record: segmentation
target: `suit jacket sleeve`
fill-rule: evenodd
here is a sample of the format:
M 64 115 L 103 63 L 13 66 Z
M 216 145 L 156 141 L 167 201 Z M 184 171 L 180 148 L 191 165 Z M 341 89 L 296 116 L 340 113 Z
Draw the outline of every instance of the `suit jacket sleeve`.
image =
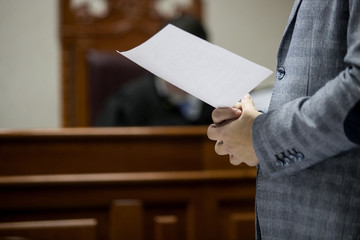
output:
M 360 141 L 360 23 L 360 1 L 349 0 L 349 18 L 347 34 L 347 53 L 344 60 L 348 67 L 338 74 L 335 78 L 330 80 L 312 96 L 299 98 L 287 103 L 280 107 L 256 118 L 253 125 L 252 132 L 253 142 L 256 154 L 259 160 L 262 173 L 271 175 L 290 174 L 307 168 L 317 163 L 355 148 L 359 147 Z

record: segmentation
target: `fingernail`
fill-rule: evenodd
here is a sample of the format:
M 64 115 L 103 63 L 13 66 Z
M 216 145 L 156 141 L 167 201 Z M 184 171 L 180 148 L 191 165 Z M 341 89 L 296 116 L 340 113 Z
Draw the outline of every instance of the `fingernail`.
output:
M 250 94 L 246 94 L 244 98 L 247 99 L 251 99 L 251 95 Z

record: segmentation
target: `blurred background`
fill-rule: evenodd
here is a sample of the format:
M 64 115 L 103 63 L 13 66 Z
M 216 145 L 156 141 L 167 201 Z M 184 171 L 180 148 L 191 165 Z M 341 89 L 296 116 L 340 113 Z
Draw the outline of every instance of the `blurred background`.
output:
M 205 118 L 199 118 L 199 102 L 161 84 L 162 80 L 148 75 L 144 70 L 115 52 L 115 50 L 128 50 L 146 41 L 170 21 L 177 21 L 179 27 L 184 26 L 183 16 L 191 16 L 191 27 L 198 22 L 205 28 L 206 36 L 200 32 L 200 37 L 274 71 L 276 67 L 276 54 L 293 2 L 288 0 L 0 0 L 0 240 L 187 240 L 253 240 L 255 236 L 255 213 L 256 169 L 243 164 L 236 166 L 230 164 L 227 156 L 218 156 L 214 150 L 214 143 L 206 135 L 212 109 L 202 107 Z M 120 126 L 111 124 L 97 125 L 96 120 L 107 106 L 116 106 L 109 113 L 126 117 L 131 120 L 149 118 L 147 122 L 129 122 L 121 126 L 147 126 L 143 127 L 99 128 L 93 126 Z M 264 110 L 268 107 L 274 77 L 274 73 L 252 92 L 257 108 Z M 112 96 L 121 96 L 108 104 Z M 118 115 L 123 106 L 126 111 Z M 140 77 L 146 81 L 136 81 Z M 201 126 L 188 126 L 187 123 Z
M 189 9 L 200 18 L 208 33 L 209 41 L 259 64 L 274 70 L 276 63 L 276 52 L 290 12 L 293 1 L 285 0 L 205 0 L 201 1 L 181 0 L 132 1 L 122 5 L 122 9 L 128 8 L 127 13 L 115 14 L 113 2 L 127 2 L 125 1 L 85 0 L 59 1 L 55 0 L 0 0 L 0 128 L 56 128 L 64 126 L 89 126 L 89 120 L 79 116 L 73 117 L 73 112 L 78 112 L 82 108 L 81 101 L 70 91 L 75 91 L 78 97 L 81 86 L 81 80 L 76 76 L 72 80 L 69 71 L 77 73 L 84 71 L 79 65 L 72 65 L 71 61 L 77 61 L 80 55 L 70 55 L 76 52 L 96 48 L 96 44 L 84 41 L 88 38 L 98 39 L 108 35 L 111 29 L 102 29 L 105 33 L 101 36 L 97 36 L 79 25 L 91 27 L 93 23 L 100 32 L 99 22 L 111 21 L 119 23 L 123 18 L 127 21 L 136 21 L 137 27 L 145 22 L 137 21 L 136 11 L 132 17 L 132 10 L 146 2 L 152 2 L 151 13 L 139 18 L 155 18 L 152 28 L 148 27 L 147 38 L 158 30 L 162 22 L 175 16 L 183 9 Z M 269 97 L 269 89 L 273 85 L 273 74 L 254 92 L 255 102 L 260 108 L 265 108 Z M 108 48 L 124 50 L 133 46 L 123 45 L 118 33 L 119 44 L 111 43 Z M 142 41 L 143 37 L 132 42 L 134 46 Z M 69 87 L 75 80 L 77 89 Z M 130 28 L 119 24 L 119 28 Z M 201 4 L 194 8 L 191 4 Z M 65 5 L 68 9 L 61 11 Z M 76 33 L 74 26 L 79 28 Z

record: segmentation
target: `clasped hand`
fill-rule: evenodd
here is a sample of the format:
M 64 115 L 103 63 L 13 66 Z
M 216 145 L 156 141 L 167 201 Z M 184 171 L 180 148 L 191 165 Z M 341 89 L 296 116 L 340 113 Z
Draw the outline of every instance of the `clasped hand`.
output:
M 215 145 L 215 152 L 220 155 L 229 155 L 231 164 L 238 165 L 243 162 L 250 166 L 254 166 L 258 165 L 258 160 L 256 156 L 252 141 L 252 126 L 255 119 L 260 114 L 255 107 L 251 96 L 248 94 L 243 97 L 241 101 L 237 103 L 231 108 L 218 108 L 213 111 L 212 116 L 214 124 L 211 124 L 208 129 L 208 134 L 209 139 L 217 141 Z

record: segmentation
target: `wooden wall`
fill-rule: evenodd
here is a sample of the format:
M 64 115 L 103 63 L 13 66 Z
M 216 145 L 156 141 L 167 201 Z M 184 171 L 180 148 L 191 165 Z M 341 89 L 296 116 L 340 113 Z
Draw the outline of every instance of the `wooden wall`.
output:
M 227 157 L 217 156 L 214 152 L 214 143 L 206 138 L 206 127 L 160 127 L 156 128 L 119 128 L 99 129 L 81 128 L 50 130 L 12 131 L 0 131 L 0 239 L 15 239 L 8 236 L 15 236 L 30 239 L 58 240 L 62 239 L 143 240 L 217 240 L 254 239 L 254 206 L 256 169 L 242 165 L 235 167 L 229 164 Z

